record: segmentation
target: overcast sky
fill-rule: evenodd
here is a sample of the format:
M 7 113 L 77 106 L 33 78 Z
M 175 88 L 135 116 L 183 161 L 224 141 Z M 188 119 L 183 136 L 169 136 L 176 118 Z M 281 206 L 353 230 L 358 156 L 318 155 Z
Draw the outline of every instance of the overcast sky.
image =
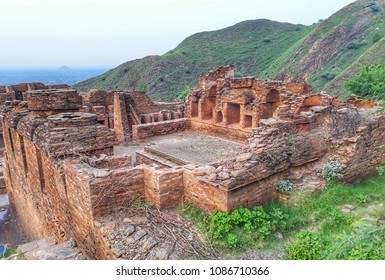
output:
M 176 47 L 184 38 L 197 32 L 221 29 L 244 20 L 264 18 L 283 22 L 298 23 L 309 25 L 327 17 L 353 1 L 349 0 L 324 0 L 320 1 L 300 0 L 112 0 L 0 0 L 0 69 L 9 68 L 17 68 L 58 67 L 64 65 L 71 67 L 87 67 L 112 68 L 124 62 L 149 55 L 160 55 Z

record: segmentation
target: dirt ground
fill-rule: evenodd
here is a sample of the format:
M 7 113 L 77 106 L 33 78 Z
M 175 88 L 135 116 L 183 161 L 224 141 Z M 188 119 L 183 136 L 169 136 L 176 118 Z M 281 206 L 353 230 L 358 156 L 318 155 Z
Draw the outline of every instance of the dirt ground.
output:
M 19 245 L 23 244 L 29 241 L 23 232 L 21 227 L 17 219 L 16 213 L 13 210 L 9 205 L 8 197 L 6 193 L 0 196 L 0 243 L 6 244 L 10 247 L 15 248 Z
M 206 164 L 218 161 L 232 154 L 237 153 L 242 145 L 239 143 L 221 138 L 204 135 L 194 131 L 185 131 L 177 133 L 161 136 L 152 137 L 135 143 L 131 143 L 125 146 L 118 146 L 114 147 L 116 154 L 130 153 L 135 162 L 135 151 L 143 151 L 146 146 L 151 148 L 151 149 L 171 156 L 192 164 Z

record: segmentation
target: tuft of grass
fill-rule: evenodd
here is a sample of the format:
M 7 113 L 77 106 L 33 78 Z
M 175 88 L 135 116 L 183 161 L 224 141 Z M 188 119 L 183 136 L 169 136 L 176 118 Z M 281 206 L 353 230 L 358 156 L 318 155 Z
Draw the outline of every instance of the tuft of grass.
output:
M 7 259 L 9 257 L 17 254 L 16 249 L 12 248 L 7 248 L 6 252 L 4 256 L 4 259 Z M 2 255 L 0 258 L 1 259 L 2 259 Z

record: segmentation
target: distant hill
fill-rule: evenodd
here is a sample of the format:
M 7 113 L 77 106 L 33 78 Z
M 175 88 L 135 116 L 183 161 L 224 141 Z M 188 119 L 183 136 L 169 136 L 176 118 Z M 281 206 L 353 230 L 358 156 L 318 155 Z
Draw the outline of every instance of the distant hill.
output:
M 57 71 L 68 72 L 72 71 L 72 69 L 64 65 L 65 66 L 62 66 L 57 69 Z
M 140 73 L 140 87 L 146 90 L 154 100 L 169 101 L 173 99 L 185 88 L 196 86 L 199 78 L 210 70 L 222 65 L 233 64 L 239 76 L 255 76 L 262 79 L 280 79 L 288 81 L 307 80 L 317 90 L 328 90 L 330 94 L 340 95 L 344 93 L 342 86 L 344 79 L 351 76 L 359 70 L 361 64 L 368 63 L 385 63 L 383 51 L 385 26 L 373 20 L 373 16 L 385 18 L 385 0 L 359 0 L 345 7 L 324 21 L 308 26 L 277 22 L 264 19 L 246 21 L 227 28 L 215 31 L 197 33 L 187 38 L 176 48 L 161 56 L 151 56 L 127 62 L 99 76 L 74 85 L 77 89 L 85 91 L 92 88 L 101 89 L 128 89 L 129 80 L 133 73 Z

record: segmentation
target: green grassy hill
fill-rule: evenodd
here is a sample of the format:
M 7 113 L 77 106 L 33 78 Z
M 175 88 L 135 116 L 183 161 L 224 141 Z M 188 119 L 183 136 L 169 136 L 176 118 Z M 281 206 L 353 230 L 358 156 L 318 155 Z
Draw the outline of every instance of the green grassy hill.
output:
M 262 72 L 282 56 L 287 56 L 288 46 L 295 45 L 313 30 L 314 26 L 295 25 L 287 23 L 282 23 L 266 20 L 254 20 L 242 22 L 230 27 L 217 31 L 197 33 L 187 38 L 177 47 L 162 56 L 153 56 L 127 62 L 98 77 L 80 83 L 75 86 L 80 90 L 87 90 L 91 88 L 106 89 L 128 89 L 127 77 L 131 71 L 138 71 L 142 74 L 140 84 L 146 85 L 148 93 L 154 100 L 172 101 L 179 93 L 187 87 L 196 86 L 198 79 L 209 71 L 221 65 L 234 64 L 238 75 L 257 75 Z
M 359 60 L 363 61 L 362 57 L 371 57 L 365 61 L 370 64 L 383 63 L 382 54 L 373 55 L 373 49 L 378 49 L 381 40 L 385 35 L 385 25 L 377 23 L 372 17 L 385 18 L 385 1 L 381 0 L 375 1 L 361 0 L 353 3 L 342 9 L 320 24 L 304 41 L 293 56 L 286 62 L 284 67 L 280 70 L 278 78 L 294 81 L 306 80 L 313 86 L 315 90 L 325 90 L 329 93 L 336 95 L 344 94 L 343 81 L 350 77 L 359 71 L 359 67 L 350 67 L 355 64 Z M 343 74 L 348 68 L 350 68 L 349 75 Z
M 262 79 L 281 79 L 287 81 L 307 80 L 317 90 L 327 89 L 330 93 L 338 95 L 343 92 L 342 88 L 343 80 L 357 72 L 359 63 L 379 63 L 383 61 L 383 54 L 374 55 L 381 47 L 385 33 L 385 25 L 380 24 L 373 20 L 373 16 L 385 18 L 385 0 L 359 0 L 342 9 L 323 22 L 309 26 L 275 22 L 264 19 L 246 21 L 221 30 L 197 33 L 187 38 L 176 48 L 161 56 L 151 56 L 136 60 L 127 62 L 99 76 L 74 85 L 78 90 L 85 91 L 92 88 L 108 90 L 120 90 L 129 89 L 130 76 L 139 74 L 140 78 L 137 89 L 146 90 L 154 100 L 171 101 L 182 91 L 188 87 L 195 87 L 199 78 L 210 70 L 222 65 L 233 64 L 237 70 L 236 75 L 243 76 L 255 76 Z

